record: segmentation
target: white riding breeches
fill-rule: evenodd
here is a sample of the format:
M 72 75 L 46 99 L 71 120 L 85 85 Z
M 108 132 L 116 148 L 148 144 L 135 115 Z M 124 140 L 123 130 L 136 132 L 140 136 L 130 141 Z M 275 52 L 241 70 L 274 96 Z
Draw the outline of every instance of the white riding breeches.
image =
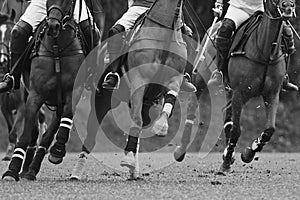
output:
M 253 14 L 253 13 L 245 11 L 244 9 L 238 8 L 232 5 L 229 5 L 228 9 L 224 17 L 232 20 L 235 22 L 236 28 L 237 28 Z
M 43 20 L 44 20 L 47 15 L 46 6 L 46 0 L 31 0 L 31 2 L 27 8 L 25 12 L 21 17 L 20 20 L 22 20 L 26 22 L 32 26 L 33 30 L 34 31 L 41 22 Z M 80 4 L 78 0 L 77 0 L 75 5 L 74 14 L 74 18 L 77 23 L 78 23 L 87 19 L 88 19 L 88 15 L 90 14 L 88 10 L 84 0 L 82 0 L 82 6 L 80 18 L 79 20 L 79 16 Z
M 232 20 L 235 22 L 236 28 L 237 28 L 252 15 L 257 11 L 264 11 L 263 2 L 263 0 L 230 0 L 229 3 L 230 4 L 224 18 L 227 18 Z
M 123 26 L 124 26 L 125 30 L 127 30 L 131 29 L 134 25 L 134 24 L 138 18 L 140 16 L 148 10 L 149 8 L 141 6 L 131 6 L 127 11 L 127 12 L 123 14 L 123 15 L 114 25 L 119 24 Z

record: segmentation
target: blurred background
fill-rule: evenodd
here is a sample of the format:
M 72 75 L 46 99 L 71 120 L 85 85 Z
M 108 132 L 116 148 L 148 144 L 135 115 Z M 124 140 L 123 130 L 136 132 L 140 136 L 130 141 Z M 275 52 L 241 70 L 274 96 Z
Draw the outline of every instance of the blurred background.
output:
M 280 104 L 278 110 L 276 126 L 276 131 L 270 143 L 266 146 L 265 151 L 295 152 L 300 150 L 300 95 L 294 92 L 282 92 L 280 96 Z M 261 98 L 257 98 L 248 102 L 243 111 L 241 122 L 242 134 L 238 147 L 242 148 L 251 143 L 252 140 L 259 136 L 264 128 L 264 124 L 266 120 L 263 102 Z M 194 33 L 199 32 L 201 40 L 212 22 L 213 18 L 212 9 L 214 5 L 214 1 L 200 0 L 186 0 L 192 7 L 200 19 L 196 19 L 194 14 L 192 19 L 185 12 L 185 18 L 188 25 L 193 29 Z M 199 130 L 196 134 L 192 144 L 189 149 L 191 151 L 198 151 L 201 145 L 208 126 L 210 114 L 210 101 L 208 92 L 205 92 L 200 99 L 201 122 L 195 125 L 199 127 Z M 106 14 L 103 40 L 107 37 L 107 33 L 109 29 L 114 23 L 127 9 L 127 0 L 101 0 L 103 8 Z M 300 85 L 300 41 L 294 36 L 297 50 L 292 56 L 291 61 L 288 71 L 292 82 Z M 109 115 L 104 121 L 102 128 L 108 131 L 111 137 L 121 141 L 125 141 L 124 134 L 115 126 Z M 0 150 L 5 151 L 8 142 L 7 129 L 2 114 L 0 114 Z M 71 137 L 68 146 L 68 151 L 81 151 L 81 142 L 76 131 L 72 130 Z M 178 127 L 178 123 L 182 118 L 178 104 L 174 113 L 170 121 L 170 133 L 175 132 Z M 214 151 L 223 151 L 225 141 L 223 133 L 214 147 Z M 298 16 L 297 18 L 291 21 L 297 31 L 300 30 L 300 20 Z M 168 139 L 158 139 L 147 145 L 153 145 L 166 142 Z M 297 6 L 297 14 L 300 14 L 300 0 L 296 0 Z M 101 143 L 101 138 L 97 136 L 97 142 Z M 182 136 L 179 134 L 174 136 L 179 139 Z M 175 144 L 166 144 L 169 145 L 177 145 Z M 225 11 L 227 6 L 225 3 Z

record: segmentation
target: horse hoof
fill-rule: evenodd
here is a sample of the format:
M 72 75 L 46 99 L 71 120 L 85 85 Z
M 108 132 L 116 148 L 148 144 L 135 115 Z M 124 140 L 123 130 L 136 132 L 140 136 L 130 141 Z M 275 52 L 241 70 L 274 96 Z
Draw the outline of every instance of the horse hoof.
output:
M 7 171 L 3 174 L 2 179 L 6 181 L 19 181 L 19 174 L 17 173 L 12 172 L 14 171 L 9 170 Z
M 251 147 L 247 147 L 242 153 L 241 155 L 241 159 L 244 163 L 248 163 L 252 162 L 253 158 L 254 159 L 256 151 L 255 153 L 254 149 L 253 151 Z
M 6 155 L 6 156 L 2 158 L 2 161 L 10 161 L 11 160 L 11 156 Z
M 174 152 L 174 159 L 178 162 L 182 162 L 184 160 L 186 152 L 186 150 L 182 150 L 180 146 L 177 146 Z
M 50 154 L 58 158 L 63 158 L 66 154 L 65 145 L 55 143 L 50 149 Z
M 223 175 L 223 176 L 227 174 L 225 173 L 230 173 L 232 172 L 231 165 L 229 162 L 223 161 L 223 162 L 219 170 L 216 174 L 219 175 Z
M 137 159 L 134 155 L 133 152 L 130 152 L 126 155 L 125 155 L 120 164 L 121 167 L 127 167 L 129 169 L 130 179 L 137 179 L 138 177 L 139 170 L 138 169 L 138 163 Z
M 78 176 L 72 175 L 72 177 L 71 175 L 69 179 L 72 181 L 80 181 L 82 179 Z
M 31 181 L 35 181 L 36 180 L 36 176 L 34 171 L 30 170 L 24 175 L 23 179 L 24 178 Z
M 29 172 L 27 171 L 22 171 L 19 176 L 21 177 L 19 178 L 25 178 L 25 175 Z
M 63 158 L 55 156 L 55 155 L 50 154 L 48 157 L 48 161 L 53 164 L 57 165 L 61 163 L 62 163 L 63 159 Z

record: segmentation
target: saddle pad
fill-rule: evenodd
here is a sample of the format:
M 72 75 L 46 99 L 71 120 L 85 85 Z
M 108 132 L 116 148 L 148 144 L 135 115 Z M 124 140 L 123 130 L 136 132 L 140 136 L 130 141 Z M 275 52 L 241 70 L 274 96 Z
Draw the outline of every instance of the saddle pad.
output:
M 155 3 L 153 7 L 149 11 L 147 18 L 148 18 L 156 23 L 171 29 L 173 29 L 173 24 L 175 12 L 177 6 L 178 5 L 174 4 L 167 9 L 168 10 L 161 8 L 159 3 Z
M 260 23 L 262 18 L 263 13 L 264 12 L 258 11 L 255 13 L 239 27 L 235 34 L 233 38 L 234 38 L 228 55 L 230 57 L 232 54 L 236 53 L 240 53 L 244 52 L 244 48 L 252 32 L 257 28 Z

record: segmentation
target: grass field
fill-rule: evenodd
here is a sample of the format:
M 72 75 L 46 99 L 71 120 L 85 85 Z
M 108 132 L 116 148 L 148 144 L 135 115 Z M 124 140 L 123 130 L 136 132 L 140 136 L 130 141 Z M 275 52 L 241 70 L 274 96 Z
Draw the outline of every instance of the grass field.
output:
M 152 154 L 146 159 L 141 154 L 141 168 L 146 165 L 142 163 L 151 163 L 154 165 L 148 167 L 150 171 L 141 175 L 141 179 L 137 181 L 129 181 L 127 174 L 116 169 L 112 166 L 118 166 L 119 162 L 118 155 L 115 153 L 108 154 L 92 153 L 88 160 L 84 175 L 83 180 L 79 182 L 75 182 L 68 179 L 76 160 L 76 154 L 71 153 L 67 155 L 62 165 L 55 166 L 51 164 L 45 159 L 40 173 L 35 182 L 23 180 L 19 182 L 8 182 L 0 181 L 0 199 L 115 199 L 300 199 L 300 154 L 293 153 L 289 154 L 272 153 L 260 154 L 255 161 L 251 164 L 246 165 L 241 162 L 238 153 L 236 162 L 233 167 L 234 172 L 226 176 L 220 176 L 214 175 L 221 163 L 221 154 L 217 153 L 207 155 L 204 159 L 199 159 L 198 154 L 189 154 L 184 162 L 178 163 L 171 161 L 168 165 L 157 170 L 151 171 L 151 169 L 157 169 L 157 160 L 163 161 L 170 160 L 172 154 Z M 0 162 L 0 167 L 2 173 L 7 169 L 8 162 Z

